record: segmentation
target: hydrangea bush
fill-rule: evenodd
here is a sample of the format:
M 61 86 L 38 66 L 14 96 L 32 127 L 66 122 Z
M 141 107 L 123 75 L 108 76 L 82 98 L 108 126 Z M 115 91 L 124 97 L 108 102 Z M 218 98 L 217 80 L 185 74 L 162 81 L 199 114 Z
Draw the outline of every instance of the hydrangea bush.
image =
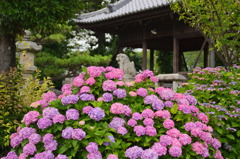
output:
M 236 65 L 229 69 L 231 71 L 226 71 L 224 67 L 208 68 L 203 69 L 199 68 L 195 68 L 193 72 L 190 76 L 191 80 L 187 84 L 183 84 L 183 87 L 178 90 L 179 92 L 186 93 L 190 94 L 196 97 L 200 105 L 198 107 L 201 111 L 205 112 L 210 115 L 211 113 L 211 117 L 209 120 L 209 125 L 213 127 L 214 133 L 223 144 L 222 151 L 224 157 L 233 159 L 240 158 L 240 122 L 240 100 L 239 96 L 240 92 L 240 66 Z
M 45 158 L 52 159 L 82 158 L 95 159 L 105 158 L 109 159 L 126 158 L 135 159 L 139 158 L 143 159 L 172 158 L 214 158 L 221 159 L 222 157 L 220 150 L 221 144 L 218 139 L 214 136 L 212 127 L 207 125 L 209 121 L 209 116 L 201 112 L 196 106 L 197 101 L 194 96 L 175 93 L 170 89 L 161 87 L 154 88 L 154 84 L 158 80 L 151 71 L 146 70 L 136 76 L 134 82 L 122 82 L 124 72 L 120 69 L 109 67 L 104 68 L 102 67 L 90 66 L 83 72 L 73 79 L 73 85 L 67 84 L 62 87 L 62 95 L 56 96 L 53 92 L 49 92 L 43 95 L 43 99 L 32 104 L 33 110 L 25 114 L 21 124 L 16 133 L 12 134 L 10 143 L 13 148 L 6 157 L 6 159 L 24 158 L 39 159 Z

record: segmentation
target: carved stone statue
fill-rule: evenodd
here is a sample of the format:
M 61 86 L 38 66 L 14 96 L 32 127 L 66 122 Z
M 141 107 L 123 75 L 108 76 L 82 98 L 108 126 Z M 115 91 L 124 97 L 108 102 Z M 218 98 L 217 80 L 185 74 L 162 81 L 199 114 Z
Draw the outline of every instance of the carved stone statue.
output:
M 117 55 L 116 60 L 118 62 L 119 66 L 119 68 L 123 70 L 125 72 L 124 77 L 124 79 L 122 80 L 126 81 L 130 81 L 134 80 L 134 78 L 136 75 L 137 74 L 136 71 L 134 62 L 130 62 L 129 57 L 125 54 L 121 53 Z

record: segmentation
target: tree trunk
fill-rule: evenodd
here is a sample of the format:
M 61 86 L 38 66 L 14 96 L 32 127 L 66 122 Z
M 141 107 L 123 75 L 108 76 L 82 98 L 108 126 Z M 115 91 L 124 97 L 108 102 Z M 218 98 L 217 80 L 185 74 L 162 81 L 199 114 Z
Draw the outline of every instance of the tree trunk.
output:
M 15 36 L 13 35 L 3 35 L 1 36 L 0 37 L 0 73 L 6 72 L 9 71 L 10 68 L 12 68 L 16 67 L 16 53 Z

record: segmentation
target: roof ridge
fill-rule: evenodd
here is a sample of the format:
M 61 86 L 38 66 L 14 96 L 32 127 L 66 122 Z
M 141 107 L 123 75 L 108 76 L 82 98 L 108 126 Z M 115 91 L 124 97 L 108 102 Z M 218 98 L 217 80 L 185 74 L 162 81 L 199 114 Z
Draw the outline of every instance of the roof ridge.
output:
M 112 4 L 108 4 L 107 7 L 109 11 L 109 12 L 113 12 L 119 9 L 131 1 L 133 0 L 121 0 L 117 2 Z

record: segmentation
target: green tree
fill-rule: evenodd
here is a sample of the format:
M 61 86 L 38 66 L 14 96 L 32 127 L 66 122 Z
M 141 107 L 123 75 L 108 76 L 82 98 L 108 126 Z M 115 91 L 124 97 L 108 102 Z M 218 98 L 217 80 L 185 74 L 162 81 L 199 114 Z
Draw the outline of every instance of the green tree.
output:
M 239 0 L 179 0 L 174 3 L 172 3 L 171 7 L 175 12 L 179 14 L 180 19 L 181 19 L 188 23 L 192 26 L 198 29 L 205 37 L 208 41 L 211 46 L 212 44 L 214 50 L 225 66 L 229 67 L 235 63 L 239 62 L 240 58 L 240 53 L 239 49 L 240 45 L 240 38 L 239 34 L 240 28 L 240 9 L 239 4 L 240 6 Z
M 16 48 L 15 44 L 17 35 L 22 35 L 25 29 L 31 30 L 38 33 L 42 35 L 46 35 L 56 31 L 61 28 L 61 24 L 67 24 L 68 20 L 74 17 L 74 15 L 80 11 L 82 7 L 82 4 L 81 0 L 37 0 L 39 1 L 33 0 L 1 0 L 0 3 L 0 64 L 0 72 L 8 71 L 10 67 L 15 67 L 16 65 L 15 52 L 16 54 Z

